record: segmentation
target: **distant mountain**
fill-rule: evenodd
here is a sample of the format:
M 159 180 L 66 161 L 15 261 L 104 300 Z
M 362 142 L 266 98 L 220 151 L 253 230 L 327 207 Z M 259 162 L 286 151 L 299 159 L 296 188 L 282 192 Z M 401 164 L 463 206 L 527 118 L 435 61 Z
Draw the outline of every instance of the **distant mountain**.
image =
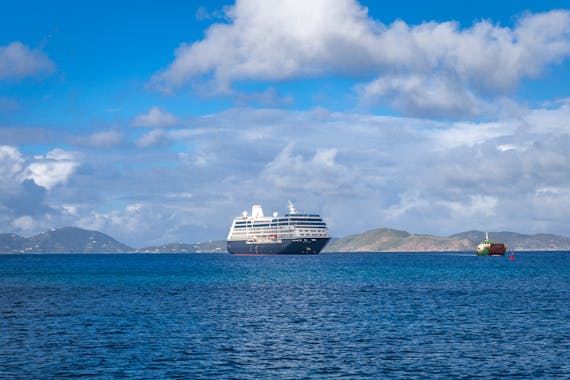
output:
M 14 234 L 0 234 L 0 253 L 126 253 L 133 252 L 133 248 L 125 245 L 117 241 L 109 236 L 99 232 L 86 230 L 74 227 L 65 227 L 58 229 L 52 229 L 46 232 L 27 238 L 22 237 Z
M 147 247 L 136 250 L 137 253 L 227 253 L 226 242 L 225 240 L 221 241 L 213 241 L 201 243 L 188 244 L 182 243 L 174 243 L 157 246 Z
M 348 236 L 335 241 L 326 246 L 323 252 L 348 252 L 367 251 L 372 252 L 385 251 L 400 252 L 415 251 L 469 251 L 473 250 L 475 246 L 473 242 L 467 239 L 459 238 L 449 238 L 426 235 L 419 235 L 411 234 L 405 231 L 396 230 L 388 228 L 381 228 L 362 233 Z
M 516 251 L 534 251 L 538 250 L 547 251 L 561 251 L 570 250 L 570 238 L 562 236 L 550 234 L 539 234 L 529 235 L 510 232 L 488 232 L 489 238 L 497 242 L 507 243 L 509 249 Z M 479 231 L 468 231 L 450 236 L 450 238 L 468 239 L 474 242 L 479 242 L 485 238 L 485 232 Z

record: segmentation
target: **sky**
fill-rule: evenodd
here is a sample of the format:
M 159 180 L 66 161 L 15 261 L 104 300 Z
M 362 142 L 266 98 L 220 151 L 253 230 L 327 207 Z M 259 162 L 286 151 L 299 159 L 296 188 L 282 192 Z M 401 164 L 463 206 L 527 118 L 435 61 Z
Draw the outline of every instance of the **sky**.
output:
M 100 231 L 136 248 L 172 242 L 199 242 L 225 239 L 232 219 L 255 204 L 262 204 L 266 214 L 286 211 L 287 201 L 292 199 L 298 209 L 323 215 L 332 236 L 340 237 L 381 227 L 445 236 L 469 230 L 570 234 L 570 8 L 567 1 L 395 1 L 315 0 L 159 1 L 20 1 L 2 5 L 0 24 L 0 232 L 29 236 L 54 228 L 73 226 Z

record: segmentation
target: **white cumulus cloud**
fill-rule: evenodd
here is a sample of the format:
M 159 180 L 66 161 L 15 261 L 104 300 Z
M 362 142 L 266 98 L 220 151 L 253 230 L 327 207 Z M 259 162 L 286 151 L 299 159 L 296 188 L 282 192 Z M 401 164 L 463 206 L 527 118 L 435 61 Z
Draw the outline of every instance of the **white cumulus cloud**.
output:
M 73 174 L 80 165 L 77 154 L 73 152 L 66 151 L 59 149 L 55 149 L 42 156 L 36 156 L 33 161 L 26 168 L 23 174 L 24 178 L 33 180 L 36 184 L 49 190 L 58 184 L 65 183 Z
M 227 8 L 227 14 L 232 23 L 227 24 L 215 24 L 207 30 L 205 39 L 191 44 L 183 44 L 176 50 L 174 62 L 167 68 L 153 77 L 152 82 L 160 89 L 168 91 L 178 88 L 197 76 L 213 73 L 218 89 L 225 89 L 233 80 L 250 79 L 264 79 L 279 80 L 308 75 L 319 74 L 330 69 L 351 69 L 355 58 L 362 56 L 364 64 L 370 51 L 366 46 L 370 39 L 375 36 L 371 33 L 372 23 L 367 17 L 366 10 L 352 0 L 338 0 L 333 2 L 326 0 L 294 1 L 281 0 L 269 2 L 262 2 L 251 0 L 239 0 L 233 7 Z M 349 52 L 338 47 L 350 48 Z M 332 58 L 339 58 L 335 63 Z

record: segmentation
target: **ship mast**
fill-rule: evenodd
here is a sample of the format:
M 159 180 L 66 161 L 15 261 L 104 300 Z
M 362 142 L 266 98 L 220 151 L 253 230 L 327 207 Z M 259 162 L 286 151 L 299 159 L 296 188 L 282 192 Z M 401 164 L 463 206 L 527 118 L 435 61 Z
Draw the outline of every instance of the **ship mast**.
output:
M 297 212 L 297 211 L 294 206 L 292 202 L 289 199 L 288 203 L 289 213 L 292 214 L 296 214 Z

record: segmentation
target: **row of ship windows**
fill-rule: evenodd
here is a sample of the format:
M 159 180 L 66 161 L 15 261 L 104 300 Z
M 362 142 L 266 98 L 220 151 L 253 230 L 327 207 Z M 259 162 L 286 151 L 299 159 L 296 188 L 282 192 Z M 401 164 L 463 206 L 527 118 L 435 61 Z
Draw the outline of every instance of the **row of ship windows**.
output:
M 296 235 L 288 234 L 284 235 L 280 235 L 277 237 L 281 239 L 284 238 L 294 238 L 299 236 L 304 237 L 327 237 L 327 234 L 321 234 L 323 233 L 319 234 L 302 234 Z M 230 239 L 238 239 L 236 238 L 246 239 L 256 237 L 258 237 L 258 235 L 252 236 L 253 235 L 243 234 L 233 234 Z
M 307 234 L 307 235 L 303 233 L 300 233 L 301 236 L 307 236 L 315 234 L 316 233 L 322 233 L 322 230 L 318 230 L 310 229 L 312 230 L 303 229 L 305 230 L 301 230 L 306 233 L 307 232 L 309 232 L 314 233 L 312 234 Z
M 264 234 L 262 233 L 270 234 L 274 234 L 293 231 L 291 229 L 287 229 L 267 228 L 268 229 L 259 230 L 255 230 L 254 233 L 257 234 Z M 252 231 L 245 229 L 240 229 L 238 230 L 234 230 L 233 234 L 234 233 L 244 234 L 248 234 L 252 232 Z
M 264 224 L 250 224 L 238 225 L 236 222 L 235 228 L 258 228 L 263 227 L 284 226 L 305 226 L 322 228 L 326 227 L 326 223 L 304 222 L 298 222 L 296 223 L 291 223 L 293 224 L 286 223 Z
M 294 216 L 297 217 L 320 217 L 320 215 L 318 214 L 293 214 L 287 213 L 283 215 L 286 217 Z
M 293 221 L 308 222 L 323 222 L 322 218 L 283 218 L 279 219 L 273 219 L 269 222 L 273 224 L 278 223 L 285 223 Z M 243 221 L 236 221 L 236 224 L 240 224 L 251 223 L 254 221 L 241 220 Z M 261 222 L 266 222 L 264 221 L 258 221 Z
M 322 235 L 322 229 L 303 229 L 301 233 L 298 235 L 303 236 L 307 236 L 312 235 L 317 233 L 321 233 Z M 247 231 L 235 231 L 231 234 L 233 235 L 242 236 L 246 235 L 250 235 L 251 234 Z M 281 231 L 279 231 L 274 229 L 269 229 L 262 232 L 265 234 L 276 234 Z M 260 233 L 256 233 L 255 236 L 260 235 Z M 313 233 L 311 234 L 304 234 L 308 232 Z

